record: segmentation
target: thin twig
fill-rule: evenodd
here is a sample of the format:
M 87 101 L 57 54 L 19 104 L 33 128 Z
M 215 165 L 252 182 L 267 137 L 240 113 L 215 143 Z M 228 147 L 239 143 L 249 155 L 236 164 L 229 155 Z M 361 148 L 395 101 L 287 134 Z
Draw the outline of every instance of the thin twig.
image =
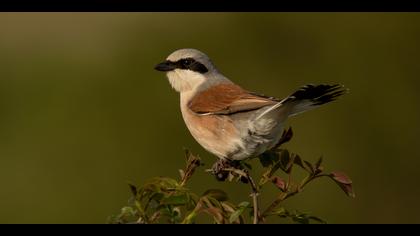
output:
M 258 201 L 258 193 L 252 193 L 251 195 L 253 199 L 253 207 L 254 211 L 253 224 L 258 224 L 259 220 L 259 216 Z
M 327 175 L 309 175 L 311 176 L 307 176 L 295 190 L 290 192 L 280 194 L 278 198 L 272 202 L 268 208 L 264 211 L 263 212 L 260 218 L 261 219 L 262 219 L 266 216 L 273 210 L 282 202 L 290 197 L 291 197 L 301 192 L 308 183 L 315 179 Z
M 241 176 L 245 177 L 248 181 L 251 187 L 252 191 L 251 196 L 253 200 L 253 207 L 254 213 L 253 222 L 254 224 L 258 224 L 260 220 L 260 215 L 259 211 L 258 198 L 259 193 L 258 188 L 253 179 L 248 172 L 249 171 L 233 168 L 226 168 L 223 170 L 236 173 Z
M 254 215 L 253 218 L 253 224 L 258 224 L 260 216 L 259 212 L 258 197 L 259 194 L 257 186 L 256 187 L 255 183 L 252 178 L 249 174 L 250 173 L 246 172 L 246 176 L 249 182 L 252 189 L 251 198 L 252 196 L 253 202 Z

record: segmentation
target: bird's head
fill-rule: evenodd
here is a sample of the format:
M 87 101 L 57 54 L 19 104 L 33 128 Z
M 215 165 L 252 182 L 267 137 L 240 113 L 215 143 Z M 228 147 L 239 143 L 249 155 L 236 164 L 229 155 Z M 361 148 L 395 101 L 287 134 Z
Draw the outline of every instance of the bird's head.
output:
M 199 50 L 193 49 L 179 49 L 170 54 L 165 61 L 156 65 L 155 69 L 166 73 L 170 83 L 175 90 L 182 93 L 188 91 L 195 90 L 199 87 L 208 87 L 204 85 L 210 85 L 227 79 L 220 74 L 218 72 L 216 68 L 208 56 Z

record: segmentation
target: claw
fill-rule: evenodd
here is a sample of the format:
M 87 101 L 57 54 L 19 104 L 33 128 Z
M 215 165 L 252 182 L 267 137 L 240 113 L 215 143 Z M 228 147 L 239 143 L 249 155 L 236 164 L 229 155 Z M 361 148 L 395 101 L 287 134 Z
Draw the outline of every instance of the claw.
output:
M 241 170 L 247 173 L 247 169 L 242 168 L 240 161 L 233 161 L 225 159 L 218 159 L 213 165 L 211 171 L 212 169 L 211 173 L 215 176 L 218 181 L 224 181 L 229 177 L 230 171 L 229 171 L 225 169 L 232 168 L 240 170 Z M 243 176 L 241 176 L 240 180 L 241 182 L 246 184 L 249 182 L 247 178 Z

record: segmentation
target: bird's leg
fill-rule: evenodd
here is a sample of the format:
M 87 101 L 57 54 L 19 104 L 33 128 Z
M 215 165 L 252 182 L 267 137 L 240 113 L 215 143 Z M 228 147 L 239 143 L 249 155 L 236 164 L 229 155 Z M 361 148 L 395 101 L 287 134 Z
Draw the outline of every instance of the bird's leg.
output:
M 220 181 L 225 181 L 231 173 L 231 169 L 235 169 L 245 172 L 243 173 L 247 173 L 247 170 L 241 165 L 240 161 L 231 160 L 225 159 L 218 159 L 213 165 L 211 171 L 212 174 L 215 175 L 216 179 Z M 240 181 L 247 184 L 249 179 L 244 176 L 240 176 Z
M 229 172 L 225 170 L 225 169 L 230 167 L 229 163 L 230 161 L 226 159 L 219 159 L 213 164 L 212 169 L 212 174 L 215 175 L 215 176 L 218 181 L 225 181 L 229 174 Z

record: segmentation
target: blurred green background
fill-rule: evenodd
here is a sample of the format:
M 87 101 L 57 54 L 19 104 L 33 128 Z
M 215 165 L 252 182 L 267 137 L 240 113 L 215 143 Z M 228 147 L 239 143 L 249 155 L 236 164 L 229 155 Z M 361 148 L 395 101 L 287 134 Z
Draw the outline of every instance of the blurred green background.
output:
M 0 223 L 105 223 L 109 215 L 117 213 L 130 196 L 126 182 L 140 183 L 155 176 L 177 177 L 177 169 L 184 167 L 183 146 L 201 155 L 208 168 L 215 158 L 203 150 L 188 133 L 180 114 L 178 94 L 172 90 L 164 74 L 153 71 L 153 66 L 176 49 L 188 47 L 196 48 L 207 53 L 226 76 L 247 89 L 282 98 L 306 83 L 343 83 L 351 92 L 338 101 L 289 120 L 296 136 L 286 147 L 312 162 L 323 154 L 326 170 L 344 170 L 353 180 L 357 198 L 351 200 L 333 183 L 326 179 L 309 186 L 304 193 L 287 202 L 286 207 L 309 211 L 331 223 L 419 223 L 420 179 L 419 133 L 420 14 L 412 13 L 0 13 Z M 231 183 L 218 183 L 210 176 L 200 171 L 190 185 L 198 194 L 208 188 L 219 187 L 228 191 L 232 200 L 238 202 L 248 199 L 248 186 Z M 273 187 L 263 195 L 264 205 L 277 191 Z

